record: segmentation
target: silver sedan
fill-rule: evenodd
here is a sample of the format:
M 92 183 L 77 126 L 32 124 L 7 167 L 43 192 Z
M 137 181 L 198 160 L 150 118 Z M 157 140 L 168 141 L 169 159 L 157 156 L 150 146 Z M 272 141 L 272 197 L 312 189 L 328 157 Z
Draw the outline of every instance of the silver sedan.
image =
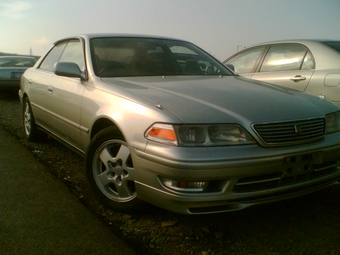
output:
M 232 68 L 239 74 L 245 77 L 297 89 L 326 99 L 340 106 L 340 41 L 330 40 L 290 40 L 288 41 L 280 41 L 264 43 L 253 46 L 241 51 L 226 59 L 223 63 Z
M 332 185 L 340 178 L 340 108 L 328 101 L 294 90 L 247 79 L 236 75 L 221 63 L 190 42 L 171 38 L 118 34 L 89 34 L 70 37 L 57 41 L 45 55 L 35 65 L 24 73 L 19 94 L 23 109 L 24 132 L 30 141 L 41 140 L 49 134 L 84 156 L 87 178 L 99 200 L 117 210 L 140 210 L 147 202 L 175 212 L 187 214 L 202 214 L 238 210 L 252 205 L 281 200 L 310 193 Z

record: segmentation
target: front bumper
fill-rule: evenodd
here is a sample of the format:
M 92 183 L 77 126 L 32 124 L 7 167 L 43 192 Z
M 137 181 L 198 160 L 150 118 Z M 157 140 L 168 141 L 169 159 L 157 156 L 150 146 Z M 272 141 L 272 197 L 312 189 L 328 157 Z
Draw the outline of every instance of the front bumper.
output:
M 18 90 L 19 102 L 20 100 L 21 105 L 23 105 L 23 92 L 20 90 Z
M 303 195 L 328 187 L 340 179 L 340 134 L 334 134 L 321 141 L 303 145 L 278 148 L 263 148 L 256 146 L 217 147 L 201 148 L 191 148 L 169 147 L 150 143 L 145 151 L 132 149 L 137 193 L 139 198 L 168 210 L 185 214 L 197 214 L 212 213 L 239 210 L 253 205 L 277 201 Z M 180 181 L 194 181 L 207 183 L 203 191 L 199 192 L 181 191 L 175 190 L 165 186 L 160 180 L 162 178 Z

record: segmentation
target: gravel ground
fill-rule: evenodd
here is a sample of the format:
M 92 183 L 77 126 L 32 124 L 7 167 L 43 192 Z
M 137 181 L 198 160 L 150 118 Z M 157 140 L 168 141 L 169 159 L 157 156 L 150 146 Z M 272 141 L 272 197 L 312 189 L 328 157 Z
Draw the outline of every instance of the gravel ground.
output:
M 253 207 L 237 212 L 197 216 L 180 215 L 150 206 L 149 210 L 141 214 L 124 214 L 115 212 L 103 206 L 94 199 L 85 178 L 83 158 L 64 147 L 54 140 L 50 139 L 43 143 L 30 143 L 25 140 L 23 132 L 21 117 L 21 107 L 16 92 L 8 93 L 0 92 L 0 124 L 7 130 L 9 134 L 15 137 L 29 150 L 35 155 L 36 159 L 46 165 L 46 169 L 56 176 L 68 186 L 71 192 L 112 231 L 116 233 L 143 254 L 159 255 L 184 255 L 257 254 L 265 255 L 302 254 L 307 255 L 320 254 L 335 255 L 340 254 L 340 185 L 335 185 L 327 189 L 305 197 Z

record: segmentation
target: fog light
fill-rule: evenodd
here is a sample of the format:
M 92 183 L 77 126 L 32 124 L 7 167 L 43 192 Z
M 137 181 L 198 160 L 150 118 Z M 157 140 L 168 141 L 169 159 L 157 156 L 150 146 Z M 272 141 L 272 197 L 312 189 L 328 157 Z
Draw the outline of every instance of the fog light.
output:
M 178 191 L 187 192 L 202 192 L 205 186 L 206 186 L 206 182 L 196 181 L 178 181 L 162 178 L 160 179 L 163 185 L 170 189 Z

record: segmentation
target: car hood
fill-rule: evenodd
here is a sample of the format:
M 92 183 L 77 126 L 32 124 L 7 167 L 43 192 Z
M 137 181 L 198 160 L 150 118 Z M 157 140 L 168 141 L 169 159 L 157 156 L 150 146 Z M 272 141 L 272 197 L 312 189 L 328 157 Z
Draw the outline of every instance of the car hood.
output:
M 149 77 L 127 78 L 106 78 L 102 81 L 121 87 L 132 92 L 142 98 L 150 100 L 155 104 L 160 104 L 163 108 L 177 116 L 182 122 L 189 123 L 224 123 L 228 122 L 239 123 L 250 123 L 269 121 L 282 121 L 322 116 L 326 113 L 337 110 L 337 106 L 313 96 L 290 89 L 257 81 L 250 80 L 239 76 L 226 76 L 222 77 L 216 76 L 173 76 L 171 77 Z

